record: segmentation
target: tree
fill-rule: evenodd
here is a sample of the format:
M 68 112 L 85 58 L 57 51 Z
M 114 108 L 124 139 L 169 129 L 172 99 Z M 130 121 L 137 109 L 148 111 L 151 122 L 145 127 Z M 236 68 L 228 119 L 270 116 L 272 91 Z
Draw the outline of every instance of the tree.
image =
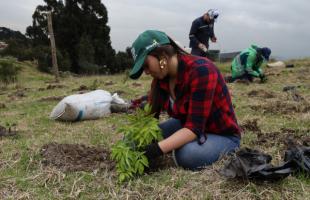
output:
M 50 11 L 52 12 L 55 37 L 57 49 L 68 53 L 71 61 L 71 71 L 77 73 L 81 72 L 82 64 L 85 61 L 91 64 L 100 66 L 107 66 L 108 70 L 113 71 L 109 68 L 113 68 L 115 60 L 115 52 L 112 47 L 109 34 L 111 29 L 107 25 L 108 20 L 106 7 L 98 0 L 66 0 L 64 5 L 63 1 L 51 0 L 43 0 L 47 5 L 38 5 L 33 15 L 33 24 L 27 28 L 26 32 L 28 37 L 32 39 L 35 46 L 40 45 L 48 45 L 48 39 L 46 15 L 45 12 Z M 90 48 L 88 53 L 84 57 L 81 52 L 86 52 L 88 47 Z M 100 71 L 105 74 L 104 68 L 102 67 Z

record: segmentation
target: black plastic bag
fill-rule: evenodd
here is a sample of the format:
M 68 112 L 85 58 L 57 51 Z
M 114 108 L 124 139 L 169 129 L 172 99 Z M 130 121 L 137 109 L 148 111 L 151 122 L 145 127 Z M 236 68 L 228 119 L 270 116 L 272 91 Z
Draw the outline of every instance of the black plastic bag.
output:
M 219 173 L 223 175 L 228 178 L 242 178 L 247 180 L 249 179 L 256 180 L 278 181 L 285 178 L 291 174 L 294 170 L 292 167 L 292 162 L 287 162 L 279 166 L 275 167 L 269 163 L 273 159 L 270 155 L 260 152 L 260 151 L 247 148 L 239 150 L 230 161 Z

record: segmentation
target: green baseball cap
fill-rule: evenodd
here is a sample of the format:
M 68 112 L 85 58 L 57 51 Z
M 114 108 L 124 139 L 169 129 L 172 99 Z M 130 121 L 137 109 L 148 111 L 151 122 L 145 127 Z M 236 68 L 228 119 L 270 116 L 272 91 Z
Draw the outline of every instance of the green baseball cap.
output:
M 152 50 L 161 45 L 170 43 L 169 37 L 163 32 L 155 30 L 147 30 L 139 35 L 132 45 L 131 51 L 134 61 L 134 65 L 129 75 L 130 78 L 135 79 L 139 78 L 143 72 L 143 68 L 142 67 L 147 56 Z

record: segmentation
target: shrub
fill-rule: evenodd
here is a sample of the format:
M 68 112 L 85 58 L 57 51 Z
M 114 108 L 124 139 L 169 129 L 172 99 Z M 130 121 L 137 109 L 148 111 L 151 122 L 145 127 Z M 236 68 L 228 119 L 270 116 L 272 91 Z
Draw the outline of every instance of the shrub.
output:
M 122 182 L 128 179 L 133 177 L 138 174 L 143 174 L 145 167 L 148 167 L 148 162 L 147 158 L 144 154 L 144 150 L 147 145 L 155 141 L 162 139 L 162 135 L 159 127 L 158 126 L 158 120 L 149 114 L 152 108 L 147 104 L 144 109 L 145 110 L 138 109 L 136 113 L 132 116 L 128 116 L 128 124 L 118 130 L 120 133 L 124 134 L 124 139 L 119 141 L 113 145 L 112 150 L 112 159 L 116 161 L 116 166 L 119 177 L 119 181 Z
M 13 82 L 15 82 L 17 79 L 18 72 L 20 69 L 20 67 L 15 64 L 16 60 L 17 59 L 9 58 L 0 58 L 0 81 L 6 84 Z

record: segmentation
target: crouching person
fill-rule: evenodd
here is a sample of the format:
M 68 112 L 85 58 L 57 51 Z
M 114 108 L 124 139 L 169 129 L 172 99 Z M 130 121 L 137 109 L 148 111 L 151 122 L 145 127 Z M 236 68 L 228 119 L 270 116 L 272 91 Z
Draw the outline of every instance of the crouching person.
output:
M 267 79 L 262 70 L 261 67 L 263 63 L 268 61 L 271 53 L 270 49 L 266 47 L 261 48 L 255 45 L 251 45 L 250 47 L 244 50 L 233 59 L 231 67 L 232 72 L 232 76 L 228 78 L 227 76 L 226 81 L 229 82 L 233 82 L 236 80 L 245 80 L 251 82 L 252 82 L 254 78 L 260 78 L 261 82 L 265 82 Z
M 138 79 L 143 72 L 153 77 L 149 101 L 152 106 L 152 112 L 158 117 L 161 112 L 165 110 L 172 117 L 158 126 L 162 129 L 164 140 L 153 143 L 147 146 L 145 150 L 145 154 L 149 159 L 153 159 L 165 153 L 174 151 L 175 159 L 177 164 L 187 169 L 196 170 L 205 166 L 210 165 L 219 159 L 221 155 L 232 152 L 239 147 L 240 141 L 240 130 L 233 108 L 230 95 L 228 89 L 222 76 L 217 67 L 210 61 L 202 57 L 198 57 L 188 54 L 163 32 L 152 30 L 148 30 L 139 35 L 132 45 L 132 52 L 134 59 L 134 65 L 130 73 L 131 79 Z

